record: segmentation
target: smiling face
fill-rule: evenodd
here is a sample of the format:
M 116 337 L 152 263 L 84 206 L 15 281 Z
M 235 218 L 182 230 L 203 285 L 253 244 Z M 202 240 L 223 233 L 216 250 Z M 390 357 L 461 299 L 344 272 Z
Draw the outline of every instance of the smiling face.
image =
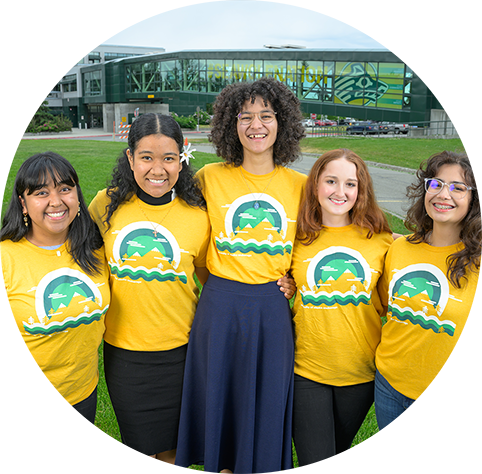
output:
M 276 117 L 271 123 L 263 123 L 257 114 L 249 125 L 244 125 L 238 119 L 237 124 L 237 130 L 240 141 L 243 147 L 244 155 L 244 159 L 249 159 L 255 157 L 264 157 L 271 160 L 273 159 L 273 146 L 277 137 L 278 123 Z M 269 102 L 265 105 L 263 99 L 258 96 L 253 103 L 246 101 L 239 113 L 246 113 L 246 112 L 259 114 L 263 112 L 275 112 Z
M 461 199 L 454 199 L 448 190 L 447 186 L 443 186 L 443 189 L 437 194 L 425 193 L 424 201 L 427 214 L 431 217 L 434 223 L 434 231 L 437 226 L 454 226 L 459 232 L 462 226 L 462 222 L 469 210 L 471 198 L 471 191 L 468 191 L 465 197 Z M 434 177 L 446 183 L 462 183 L 468 185 L 465 179 L 463 170 L 461 166 L 457 164 L 451 165 L 442 165 Z
M 175 140 L 166 136 L 158 134 L 148 135 L 139 140 L 133 155 L 128 148 L 127 154 L 131 168 L 134 174 L 134 178 L 141 189 L 151 196 L 157 198 L 161 197 L 172 189 L 178 180 L 182 165 L 178 146 Z
M 343 158 L 328 162 L 318 179 L 318 200 L 322 209 L 322 225 L 333 227 L 340 227 L 348 225 L 352 222 L 349 213 L 355 204 L 358 194 L 358 190 L 357 169 L 355 164 Z
M 67 239 L 68 231 L 70 225 L 77 215 L 79 208 L 79 202 L 77 188 L 64 183 L 55 184 L 52 178 L 49 175 L 46 182 L 42 184 L 30 194 L 26 191 L 19 197 L 22 207 L 23 214 L 27 213 L 32 221 L 26 236 L 29 241 L 38 246 L 53 246 L 63 244 Z

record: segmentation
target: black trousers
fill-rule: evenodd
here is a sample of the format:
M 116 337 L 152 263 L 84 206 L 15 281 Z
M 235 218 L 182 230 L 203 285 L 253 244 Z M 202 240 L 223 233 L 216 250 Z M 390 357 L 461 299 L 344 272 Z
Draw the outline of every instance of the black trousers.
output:
M 300 467 L 320 461 L 349 449 L 353 440 L 364 420 L 374 400 L 374 382 L 339 387 L 318 383 L 295 374 L 294 390 L 293 437 Z
M 97 407 L 97 387 L 86 399 L 72 406 L 72 474 L 94 474 L 94 429 L 95 411 Z

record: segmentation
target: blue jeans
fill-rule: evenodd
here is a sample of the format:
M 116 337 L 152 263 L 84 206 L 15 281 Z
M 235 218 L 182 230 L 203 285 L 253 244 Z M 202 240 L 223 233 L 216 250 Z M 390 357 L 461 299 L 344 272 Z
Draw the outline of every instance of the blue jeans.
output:
M 406 474 L 409 466 L 409 458 L 411 458 L 411 444 L 408 439 L 412 431 L 410 426 L 411 417 L 409 412 L 413 406 L 414 400 L 403 395 L 392 387 L 377 369 L 375 377 L 375 412 L 377 416 L 378 428 L 380 431 L 380 474 Z

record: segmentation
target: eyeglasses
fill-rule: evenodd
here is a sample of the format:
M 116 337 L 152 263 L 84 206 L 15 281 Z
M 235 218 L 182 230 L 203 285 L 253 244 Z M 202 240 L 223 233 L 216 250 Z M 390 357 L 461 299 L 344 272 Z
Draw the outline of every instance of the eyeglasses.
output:
M 473 188 L 462 183 L 446 183 L 436 178 L 425 178 L 425 189 L 427 193 L 436 195 L 441 192 L 444 186 L 447 186 L 449 191 L 451 195 L 454 199 L 461 199 L 466 196 L 468 191 L 473 189 Z
M 237 115 L 238 121 L 243 125 L 250 125 L 253 121 L 256 115 L 262 123 L 267 124 L 273 122 L 276 116 L 276 112 L 270 111 L 263 111 L 259 113 L 243 112 Z

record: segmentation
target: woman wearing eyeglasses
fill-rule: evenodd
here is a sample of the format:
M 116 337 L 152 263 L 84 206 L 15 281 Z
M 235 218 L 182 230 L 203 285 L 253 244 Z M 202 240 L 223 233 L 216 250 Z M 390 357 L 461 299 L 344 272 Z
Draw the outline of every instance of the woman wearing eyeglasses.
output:
M 446 361 L 459 338 L 469 313 L 475 292 L 479 273 L 481 248 L 481 223 L 479 198 L 475 185 L 475 179 L 467 156 L 445 151 L 430 158 L 417 172 L 418 182 L 407 188 L 411 204 L 405 224 L 414 234 L 397 239 L 392 245 L 387 255 L 380 295 L 384 295 L 388 308 L 387 323 L 383 326 L 381 342 L 376 351 L 375 407 L 379 429 L 383 428 L 396 418 L 417 399 L 433 380 Z
M 203 464 L 207 472 L 270 472 L 292 468 L 291 425 L 293 385 L 294 348 L 291 315 L 288 300 L 276 284 L 289 270 L 295 233 L 298 208 L 306 176 L 284 167 L 298 158 L 300 152 L 299 141 L 304 136 L 298 100 L 285 85 L 271 78 L 264 78 L 252 83 L 239 83 L 226 87 L 216 99 L 211 138 L 224 162 L 205 166 L 198 173 L 206 199 L 212 232 L 207 257 L 207 265 L 210 275 L 203 289 L 190 336 L 186 363 L 176 464 L 187 467 L 193 464 Z

